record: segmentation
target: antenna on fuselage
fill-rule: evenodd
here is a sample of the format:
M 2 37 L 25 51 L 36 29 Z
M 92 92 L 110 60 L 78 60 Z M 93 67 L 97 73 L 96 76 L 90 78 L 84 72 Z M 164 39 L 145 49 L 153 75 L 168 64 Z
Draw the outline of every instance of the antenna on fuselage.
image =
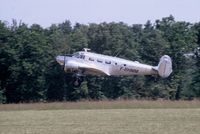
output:
M 91 49 L 87 48 L 83 48 L 84 51 L 87 52 L 91 51 Z

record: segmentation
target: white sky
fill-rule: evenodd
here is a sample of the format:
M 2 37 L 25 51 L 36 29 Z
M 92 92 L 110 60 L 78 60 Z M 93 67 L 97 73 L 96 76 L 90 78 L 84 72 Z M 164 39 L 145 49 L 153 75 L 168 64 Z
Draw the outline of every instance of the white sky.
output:
M 130 25 L 139 23 L 141 24 L 145 24 L 147 20 L 151 20 L 153 22 L 157 19 L 161 19 L 162 17 L 166 17 L 172 14 L 177 21 L 185 21 L 193 23 L 196 22 L 200 22 L 200 0 L 0 0 L 0 20 L 11 22 L 13 18 L 18 21 L 22 20 L 22 22 L 30 25 L 34 23 L 39 24 L 44 27 L 49 27 L 53 23 L 61 23 L 66 20 L 70 20 L 73 24 L 77 22 L 84 24 L 92 23 L 109 22 L 117 22 L 121 21 Z

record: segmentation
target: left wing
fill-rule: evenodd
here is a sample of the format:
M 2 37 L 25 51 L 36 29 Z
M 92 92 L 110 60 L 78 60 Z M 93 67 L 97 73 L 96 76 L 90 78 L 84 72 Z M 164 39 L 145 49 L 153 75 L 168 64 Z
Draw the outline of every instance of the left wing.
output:
M 82 63 L 78 62 L 77 65 L 78 65 L 78 69 L 80 69 L 84 71 L 82 72 L 87 74 L 102 75 L 106 75 L 110 76 L 109 69 L 108 67 L 102 66 L 98 66 L 98 64 L 94 64 Z

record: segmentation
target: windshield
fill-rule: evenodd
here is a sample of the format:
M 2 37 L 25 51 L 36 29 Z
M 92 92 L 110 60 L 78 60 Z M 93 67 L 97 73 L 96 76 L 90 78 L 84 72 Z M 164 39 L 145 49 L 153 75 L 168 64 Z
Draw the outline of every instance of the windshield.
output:
M 77 52 L 78 53 L 74 53 L 73 56 L 74 57 L 84 59 L 86 57 L 84 55 Z
M 79 56 L 79 53 L 75 53 L 74 52 L 73 57 L 79 58 L 80 54 Z

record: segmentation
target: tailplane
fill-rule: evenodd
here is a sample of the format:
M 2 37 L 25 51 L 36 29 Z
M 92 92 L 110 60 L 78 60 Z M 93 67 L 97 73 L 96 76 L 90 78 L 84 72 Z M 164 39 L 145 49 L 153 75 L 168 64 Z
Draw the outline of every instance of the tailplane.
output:
M 172 63 L 171 58 L 167 55 L 163 55 L 165 56 L 162 56 L 158 65 L 159 66 L 154 67 L 155 70 L 158 71 L 159 76 L 163 77 L 164 78 L 168 77 L 172 72 Z

